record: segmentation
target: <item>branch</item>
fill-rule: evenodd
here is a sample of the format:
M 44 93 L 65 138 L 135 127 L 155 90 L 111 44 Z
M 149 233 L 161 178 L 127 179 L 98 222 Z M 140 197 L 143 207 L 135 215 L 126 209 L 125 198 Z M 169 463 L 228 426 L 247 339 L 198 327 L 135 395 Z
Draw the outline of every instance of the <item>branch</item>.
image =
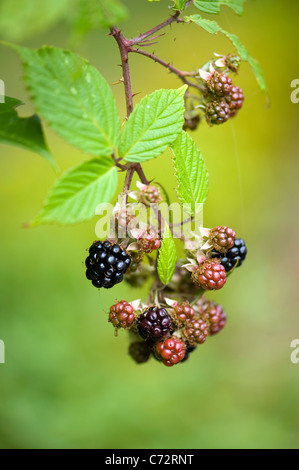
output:
M 160 24 L 146 32 L 129 40 L 130 45 L 136 45 L 143 41 L 157 32 L 166 27 L 174 22 L 176 22 L 180 14 L 179 10 L 178 12 L 177 12 L 169 18 Z
M 198 74 L 195 72 L 182 71 L 178 69 L 169 63 L 166 62 L 153 54 L 143 50 L 136 48 L 130 47 L 127 52 L 130 52 L 137 53 L 151 59 L 152 60 L 158 63 L 179 77 L 182 81 L 185 84 L 189 87 L 191 87 L 201 90 L 199 91 L 203 91 L 203 87 L 196 83 L 194 83 L 190 81 L 186 78 L 187 76 L 194 77 Z

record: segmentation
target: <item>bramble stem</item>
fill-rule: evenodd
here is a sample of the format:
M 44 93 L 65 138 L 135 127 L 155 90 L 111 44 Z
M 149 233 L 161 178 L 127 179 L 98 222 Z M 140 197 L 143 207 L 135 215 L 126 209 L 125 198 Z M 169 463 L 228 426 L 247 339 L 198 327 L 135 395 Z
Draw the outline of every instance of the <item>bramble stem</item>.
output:
M 198 84 L 190 81 L 185 77 L 189 76 L 194 77 L 199 74 L 196 72 L 181 71 L 169 63 L 151 53 L 148 52 L 140 49 L 130 47 L 128 51 L 129 52 L 137 53 L 151 59 L 152 60 L 158 63 L 169 70 L 171 72 L 178 76 L 182 81 L 185 84 L 189 87 L 192 87 L 198 89 L 201 91 L 205 90 Z
M 111 29 L 111 34 L 115 39 L 118 45 L 120 53 L 122 64 L 123 76 L 123 80 L 125 89 L 125 93 L 127 113 L 127 120 L 133 110 L 133 96 L 131 82 L 130 71 L 129 67 L 128 54 L 129 48 L 127 39 L 123 36 L 120 30 L 116 26 Z M 122 170 L 126 171 L 126 176 L 124 190 L 127 192 L 130 188 L 135 171 L 137 172 L 141 179 L 144 184 L 148 184 L 148 181 L 145 176 L 140 164 L 138 163 L 130 163 L 126 165 L 120 164 L 118 160 L 117 161 L 114 156 L 115 165 Z

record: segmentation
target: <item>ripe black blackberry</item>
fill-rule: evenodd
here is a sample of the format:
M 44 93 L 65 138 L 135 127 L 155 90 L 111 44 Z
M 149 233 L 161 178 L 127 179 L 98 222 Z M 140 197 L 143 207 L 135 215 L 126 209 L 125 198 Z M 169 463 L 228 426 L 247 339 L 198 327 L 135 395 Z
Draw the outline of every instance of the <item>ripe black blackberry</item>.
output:
M 154 307 L 150 307 L 144 312 L 139 316 L 138 323 L 138 328 L 140 335 L 144 338 L 152 340 L 156 340 L 161 339 L 165 337 L 170 333 L 173 328 L 172 320 L 166 309 L 162 308 Z
M 226 272 L 230 272 L 232 268 L 241 266 L 246 257 L 247 253 L 247 249 L 245 243 L 243 239 L 235 238 L 234 246 L 224 254 L 214 250 L 210 253 L 213 258 L 219 258 L 220 262 L 224 267 Z
M 103 242 L 99 241 L 94 242 L 89 251 L 89 255 L 86 259 L 85 263 L 87 268 L 86 273 L 87 279 L 91 280 L 93 285 L 98 288 L 111 288 L 123 280 L 123 276 L 131 264 L 131 259 L 127 252 L 121 248 L 118 244 L 113 244 L 107 240 Z

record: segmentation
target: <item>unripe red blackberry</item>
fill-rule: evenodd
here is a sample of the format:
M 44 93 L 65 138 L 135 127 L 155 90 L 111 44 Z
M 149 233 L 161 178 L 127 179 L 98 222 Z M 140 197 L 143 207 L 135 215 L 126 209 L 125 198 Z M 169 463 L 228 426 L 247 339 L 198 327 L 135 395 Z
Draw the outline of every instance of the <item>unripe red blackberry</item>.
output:
M 203 289 L 208 290 L 217 290 L 222 288 L 226 282 L 226 274 L 225 269 L 222 265 L 219 260 L 211 259 L 212 260 L 207 260 L 199 266 L 197 270 L 193 272 L 192 277 L 193 281 Z
M 135 316 L 136 312 L 131 304 L 124 300 L 123 300 L 110 307 L 109 317 L 109 321 L 113 324 L 115 328 L 120 328 L 129 329 L 133 324 L 135 320 Z
M 218 97 L 223 97 L 230 94 L 232 90 L 232 81 L 230 77 L 224 73 L 220 73 L 216 71 L 215 72 L 214 71 L 209 79 L 208 78 L 207 84 L 209 91 L 214 95 Z
M 136 341 L 138 342 L 131 343 L 129 347 L 129 352 L 130 356 L 134 359 L 136 363 L 143 363 L 147 362 L 150 357 L 152 351 L 151 350 L 150 346 L 144 341 Z
M 162 200 L 160 191 L 156 186 L 150 185 L 142 185 L 138 194 L 138 198 L 140 202 L 146 205 L 155 204 L 157 204 Z
M 225 97 L 227 103 L 228 103 L 230 111 L 230 117 L 233 117 L 242 106 L 244 100 L 244 96 L 243 92 L 241 88 L 237 86 L 234 86 L 230 94 Z
M 207 105 L 206 110 L 206 119 L 209 125 L 213 125 L 214 124 L 218 125 L 223 123 L 227 121 L 229 119 L 230 115 L 230 110 L 229 105 L 225 102 L 227 101 L 221 100 L 223 101 L 214 101 Z
M 147 339 L 154 340 L 160 339 L 169 335 L 173 328 L 173 325 L 171 317 L 165 308 L 151 307 L 144 312 L 139 316 L 138 321 L 138 330 L 141 336 Z
M 201 318 L 207 322 L 208 326 L 208 330 L 210 335 L 216 335 L 219 331 L 223 329 L 226 323 L 226 314 L 223 309 L 221 305 L 219 305 L 212 301 L 208 301 L 201 310 L 200 314 Z
M 208 328 L 208 324 L 198 315 L 195 317 L 186 324 L 182 330 L 182 335 L 185 340 L 192 346 L 196 346 L 198 344 L 203 344 L 205 341 L 209 333 Z
M 154 347 L 154 352 L 158 360 L 162 361 L 164 365 L 170 367 L 180 362 L 184 359 L 186 351 L 186 345 L 184 341 L 177 337 L 173 336 L 162 341 L 158 342 Z
M 127 252 L 122 247 L 117 244 L 113 244 L 107 240 L 103 242 L 97 241 L 89 248 L 89 255 L 86 259 L 85 263 L 87 268 L 86 273 L 87 279 L 91 280 L 93 285 L 98 288 L 110 288 L 123 280 L 123 276 L 131 264 L 131 259 Z
M 182 302 L 173 307 L 173 309 L 176 316 L 176 317 L 180 323 L 184 324 L 190 320 L 192 320 L 195 314 L 195 311 L 188 302 Z
M 218 226 L 211 229 L 209 237 L 212 244 L 215 249 L 219 252 L 224 253 L 228 251 L 234 244 L 235 237 L 236 235 L 234 231 L 230 228 L 225 226 Z
M 159 249 L 161 245 L 161 242 L 157 235 L 151 230 L 149 230 L 138 242 L 139 247 L 140 245 L 141 252 L 146 253 L 148 254 L 153 252 L 154 251 Z

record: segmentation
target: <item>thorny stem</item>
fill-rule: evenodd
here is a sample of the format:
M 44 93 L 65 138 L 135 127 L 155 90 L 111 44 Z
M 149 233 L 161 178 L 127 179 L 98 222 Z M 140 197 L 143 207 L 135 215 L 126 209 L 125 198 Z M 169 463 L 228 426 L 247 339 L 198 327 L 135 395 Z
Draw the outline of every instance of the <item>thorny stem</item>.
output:
M 170 71 L 174 73 L 189 87 L 193 87 L 201 89 L 200 85 L 190 82 L 185 76 L 195 76 L 197 72 L 191 72 L 181 71 L 168 63 L 151 54 L 133 47 L 133 45 L 138 45 L 152 36 L 157 32 L 175 22 L 179 22 L 184 21 L 179 18 L 181 12 L 178 11 L 166 20 L 148 31 L 131 39 L 127 39 L 121 32 L 119 28 L 115 26 L 110 29 L 110 33 L 115 39 L 119 48 L 121 59 L 121 64 L 123 72 L 123 80 L 125 91 L 127 113 L 127 120 L 133 110 L 133 97 L 130 72 L 128 56 L 129 52 L 133 52 L 141 54 L 159 63 Z M 115 166 L 122 171 L 126 171 L 126 177 L 125 181 L 124 192 L 128 192 L 135 172 L 138 174 L 143 184 L 149 184 L 140 163 L 135 163 L 121 164 L 120 159 L 116 159 L 115 155 L 113 155 Z M 194 0 L 189 0 L 186 4 L 186 8 L 193 3 Z M 159 36 L 155 36 L 153 39 Z
M 129 52 L 137 53 L 151 59 L 152 60 L 158 63 L 169 70 L 171 72 L 177 75 L 182 81 L 185 84 L 189 87 L 192 87 L 198 89 L 202 91 L 205 89 L 198 84 L 190 81 L 185 77 L 189 76 L 194 77 L 199 74 L 198 73 L 193 71 L 194 72 L 182 71 L 180 70 L 175 67 L 171 64 L 161 59 L 153 54 L 143 50 L 135 48 L 130 47 L 128 51 Z

